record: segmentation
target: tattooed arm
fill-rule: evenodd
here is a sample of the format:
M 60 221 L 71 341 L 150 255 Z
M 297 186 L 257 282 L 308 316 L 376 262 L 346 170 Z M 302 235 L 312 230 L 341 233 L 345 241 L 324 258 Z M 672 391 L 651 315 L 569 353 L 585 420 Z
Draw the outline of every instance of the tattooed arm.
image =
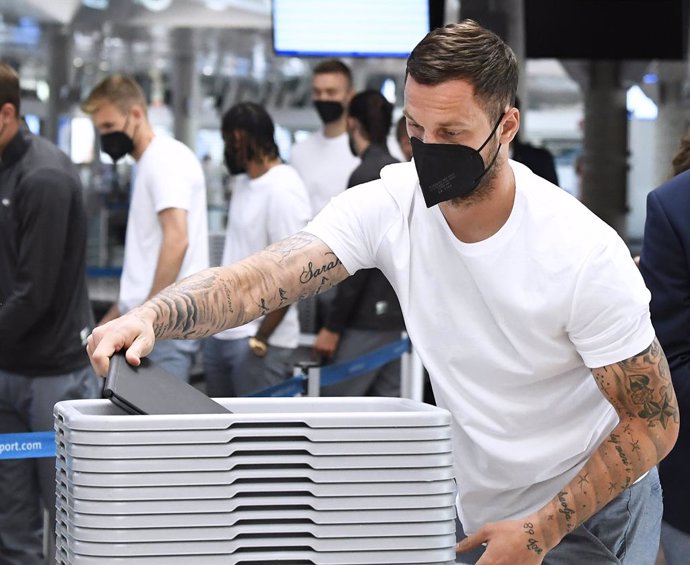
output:
M 99 375 L 107 374 L 110 356 L 125 348 L 128 362 L 135 365 L 152 350 L 155 339 L 200 338 L 214 334 L 221 330 L 242 325 L 262 315 L 328 289 L 350 275 L 329 247 L 316 237 L 304 232 L 300 232 L 232 265 L 204 270 L 164 289 L 144 304 L 121 317 L 95 329 L 86 345 L 94 368 Z
M 647 350 L 627 360 L 593 370 L 594 377 L 601 391 L 614 407 L 620 421 L 589 459 L 577 476 L 540 510 L 522 520 L 498 522 L 485 525 L 458 545 L 458 551 L 466 551 L 484 542 L 488 543 L 486 552 L 477 565 L 488 563 L 517 565 L 540 564 L 547 552 L 558 544 L 562 538 L 602 508 L 667 455 L 675 443 L 679 427 L 679 413 L 666 359 L 656 338 Z

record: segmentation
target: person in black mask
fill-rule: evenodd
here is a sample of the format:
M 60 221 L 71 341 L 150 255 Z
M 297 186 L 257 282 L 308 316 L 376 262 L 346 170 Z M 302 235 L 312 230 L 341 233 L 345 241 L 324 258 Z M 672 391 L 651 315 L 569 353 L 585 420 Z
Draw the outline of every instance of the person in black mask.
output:
M 82 105 L 82 109 L 89 114 L 100 135 L 100 147 L 115 163 L 129 154 L 137 163 L 131 194 L 126 233 L 124 261 L 118 299 L 100 320 L 102 324 L 139 305 L 161 289 L 177 280 L 209 265 L 205 176 L 200 163 L 192 151 L 182 143 L 172 138 L 155 134 L 149 121 L 145 96 L 139 85 L 128 76 L 112 75 L 96 85 Z M 175 340 L 159 344 L 151 359 L 182 380 L 188 380 L 198 343 Z
M 291 152 L 290 163 L 298 172 L 304 181 L 309 193 L 313 214 L 318 213 L 332 197 L 345 190 L 350 174 L 359 163 L 359 159 L 350 152 L 348 144 L 347 127 L 347 107 L 354 93 L 351 72 L 348 66 L 338 60 L 331 59 L 320 62 L 314 69 L 312 79 L 312 98 L 315 109 L 323 125 L 322 129 L 295 145 Z
M 529 565 L 652 564 L 657 555 L 663 506 L 656 464 L 672 450 L 679 432 L 679 410 L 667 363 L 650 321 L 649 293 L 625 243 L 612 229 L 577 200 L 509 157 L 509 146 L 519 129 L 520 115 L 514 104 L 518 81 L 518 61 L 503 39 L 469 19 L 432 30 L 414 48 L 407 61 L 403 111 L 413 146 L 414 162 L 388 165 L 378 179 L 349 189 L 333 199 L 300 233 L 220 271 L 207 271 L 161 293 L 132 316 L 94 330 L 88 346 L 95 369 L 102 375 L 113 352 L 124 347 L 132 364 L 149 351 L 151 339 L 198 335 L 243 323 L 257 315 L 256 298 L 263 297 L 269 310 L 332 287 L 361 269 L 379 267 L 396 291 L 412 343 L 431 377 L 436 403 L 450 412 L 459 519 L 469 536 L 457 545 L 457 551 L 485 548 L 478 562 Z
M 221 265 L 230 264 L 302 229 L 311 216 L 309 200 L 304 184 L 294 169 L 282 162 L 274 137 L 274 124 L 268 112 L 260 105 L 250 102 L 241 102 L 231 107 L 223 116 L 221 130 L 223 137 L 225 163 L 233 179 L 224 247 Z M 203 361 L 207 395 L 214 397 L 242 396 L 281 382 L 291 376 L 294 350 L 298 347 L 300 329 L 297 307 L 287 305 L 259 319 L 214 335 L 204 341 Z

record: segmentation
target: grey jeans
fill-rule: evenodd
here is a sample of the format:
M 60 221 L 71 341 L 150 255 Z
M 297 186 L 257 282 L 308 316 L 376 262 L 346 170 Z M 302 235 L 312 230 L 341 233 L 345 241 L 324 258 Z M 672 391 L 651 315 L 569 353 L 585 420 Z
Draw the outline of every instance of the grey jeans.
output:
M 203 352 L 203 362 L 207 394 L 211 397 L 230 397 L 245 396 L 282 382 L 291 377 L 294 349 L 274 346 L 269 346 L 266 356 L 262 358 L 256 357 L 248 346 L 248 338 L 226 340 L 211 337 L 204 339 Z
M 597 513 L 568 535 L 552 550 L 545 557 L 542 565 L 654 565 L 658 553 L 662 511 L 662 493 L 656 466 L 641 480 L 627 489 Z M 458 554 L 458 562 L 472 564 L 479 557 L 481 553 L 470 555 Z M 463 532 L 457 539 L 465 537 Z
M 0 538 L 0 564 L 5 565 L 42 565 L 46 563 L 53 563 L 55 510 L 55 458 L 11 459 L 0 461 Z M 64 400 L 99 397 L 101 383 L 89 366 L 77 371 L 60 375 L 40 377 L 28 377 L 0 370 L 0 434 L 53 431 L 54 427 L 53 407 L 56 402 Z M 44 561 L 42 535 L 44 508 L 49 514 L 51 530 L 48 535 L 50 554 Z
M 154 348 L 148 357 L 151 361 L 179 379 L 185 382 L 189 382 L 190 378 L 190 372 L 193 364 L 194 358 L 200 347 L 198 340 L 160 340 L 155 343 Z

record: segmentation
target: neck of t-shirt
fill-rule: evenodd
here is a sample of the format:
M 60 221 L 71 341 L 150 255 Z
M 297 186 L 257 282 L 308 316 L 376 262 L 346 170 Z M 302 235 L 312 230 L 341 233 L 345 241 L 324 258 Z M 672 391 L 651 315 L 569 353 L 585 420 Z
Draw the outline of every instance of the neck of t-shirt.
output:
M 343 117 L 336 121 L 325 124 L 324 123 L 323 132 L 324 137 L 329 138 L 335 138 L 345 133 L 346 129 L 346 119 Z

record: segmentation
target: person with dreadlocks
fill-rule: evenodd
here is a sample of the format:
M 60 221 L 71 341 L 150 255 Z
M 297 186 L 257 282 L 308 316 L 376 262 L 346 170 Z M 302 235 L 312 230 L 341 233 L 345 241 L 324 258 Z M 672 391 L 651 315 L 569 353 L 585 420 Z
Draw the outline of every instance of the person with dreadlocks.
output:
M 274 124 L 268 112 L 260 105 L 250 102 L 241 102 L 231 107 L 223 116 L 221 129 L 224 142 L 224 154 L 226 166 L 233 179 L 232 195 L 229 210 L 222 264 L 228 265 L 249 255 L 302 229 L 312 216 L 307 190 L 295 169 L 283 163 L 274 139 Z M 242 326 L 223 331 L 205 340 L 203 356 L 204 369 L 208 395 L 214 397 L 242 396 L 280 382 L 291 375 L 291 360 L 298 343 L 300 329 L 297 308 L 286 305 L 277 310 L 262 317 Z

